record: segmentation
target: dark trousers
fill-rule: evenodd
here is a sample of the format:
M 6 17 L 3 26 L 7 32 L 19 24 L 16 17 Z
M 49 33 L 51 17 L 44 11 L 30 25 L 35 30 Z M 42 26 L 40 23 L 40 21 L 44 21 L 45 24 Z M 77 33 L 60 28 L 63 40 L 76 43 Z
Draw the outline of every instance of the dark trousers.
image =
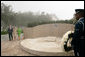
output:
M 73 47 L 75 56 L 79 56 L 80 54 L 80 47 L 79 44 L 80 46 L 79 42 L 80 44 L 79 40 L 73 40 Z
M 79 48 L 75 46 L 74 47 L 74 52 L 75 56 L 79 56 L 80 52 L 79 54 Z
M 77 42 L 76 43 L 74 46 L 74 52 L 75 56 L 85 56 L 85 39 L 81 39 L 79 40 L 81 41 Z
M 12 33 L 9 33 L 9 41 L 13 40 L 13 36 Z
M 80 42 L 80 56 L 85 56 L 85 39 L 81 39 Z

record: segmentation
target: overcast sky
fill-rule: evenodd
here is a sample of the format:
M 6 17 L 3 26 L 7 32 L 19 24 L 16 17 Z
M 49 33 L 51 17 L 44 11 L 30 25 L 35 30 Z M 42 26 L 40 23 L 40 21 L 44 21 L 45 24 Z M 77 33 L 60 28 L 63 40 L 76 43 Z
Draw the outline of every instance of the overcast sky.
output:
M 63 19 L 63 20 L 72 18 L 74 13 L 75 13 L 75 9 L 80 9 L 78 8 L 83 9 L 84 9 L 84 1 L 1 1 L 1 4 L 3 2 L 4 3 L 12 6 L 13 11 L 17 12 L 21 11 L 22 12 L 32 11 L 33 12 L 45 12 L 51 14 L 55 14 L 59 19 Z

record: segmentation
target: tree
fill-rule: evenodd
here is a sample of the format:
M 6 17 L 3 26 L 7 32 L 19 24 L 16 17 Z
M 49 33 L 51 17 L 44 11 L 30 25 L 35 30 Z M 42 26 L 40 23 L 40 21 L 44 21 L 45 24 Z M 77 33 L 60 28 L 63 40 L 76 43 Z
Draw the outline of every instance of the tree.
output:
M 12 26 L 15 22 L 15 14 L 12 10 L 11 5 L 7 5 L 3 3 L 1 3 L 1 21 L 3 21 L 5 25 L 4 24 L 5 29 L 9 24 L 12 24 Z

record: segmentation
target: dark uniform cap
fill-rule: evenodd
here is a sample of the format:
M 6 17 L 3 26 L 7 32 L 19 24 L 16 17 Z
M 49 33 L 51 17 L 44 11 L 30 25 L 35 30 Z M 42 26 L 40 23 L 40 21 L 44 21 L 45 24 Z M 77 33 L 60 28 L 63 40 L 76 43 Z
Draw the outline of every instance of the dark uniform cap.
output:
M 75 9 L 76 14 L 77 13 L 84 12 L 84 9 Z

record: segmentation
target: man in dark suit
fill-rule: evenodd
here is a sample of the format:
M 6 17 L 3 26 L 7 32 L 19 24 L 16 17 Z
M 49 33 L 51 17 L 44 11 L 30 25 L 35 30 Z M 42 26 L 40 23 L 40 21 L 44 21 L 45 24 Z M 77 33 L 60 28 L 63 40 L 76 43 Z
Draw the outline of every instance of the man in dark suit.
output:
M 13 40 L 13 34 L 12 36 L 13 29 L 11 25 L 9 25 L 8 31 L 9 37 L 9 41 Z

